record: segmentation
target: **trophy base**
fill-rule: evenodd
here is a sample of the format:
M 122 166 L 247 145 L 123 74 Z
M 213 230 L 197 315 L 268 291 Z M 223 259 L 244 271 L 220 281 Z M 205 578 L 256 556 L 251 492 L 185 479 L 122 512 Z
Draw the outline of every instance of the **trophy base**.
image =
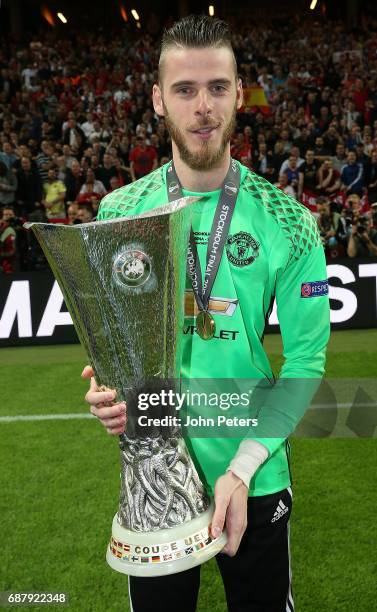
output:
M 173 528 L 150 532 L 136 532 L 124 528 L 119 524 L 115 515 L 112 526 L 112 536 L 106 554 L 107 563 L 116 571 L 132 576 L 161 576 L 181 572 L 203 563 L 216 555 L 225 546 L 227 539 L 224 531 L 216 540 L 210 536 L 209 528 L 214 512 L 214 503 L 212 499 L 209 509 L 194 519 Z

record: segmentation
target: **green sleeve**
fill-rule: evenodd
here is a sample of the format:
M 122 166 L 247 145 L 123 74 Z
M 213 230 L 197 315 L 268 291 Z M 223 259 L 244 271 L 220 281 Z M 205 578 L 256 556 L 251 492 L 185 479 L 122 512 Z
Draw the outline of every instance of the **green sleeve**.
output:
M 330 312 L 328 295 L 308 297 L 302 297 L 301 292 L 303 284 L 319 281 L 327 281 L 326 263 L 322 244 L 312 248 L 309 253 L 292 262 L 277 280 L 276 291 L 277 310 L 283 343 L 283 355 L 285 360 L 280 373 L 280 377 L 287 378 L 321 378 L 324 373 L 326 347 L 329 339 L 330 329 Z
M 324 372 L 326 351 L 330 330 L 330 312 L 328 295 L 315 295 L 308 297 L 301 297 L 302 285 L 320 281 L 327 281 L 326 263 L 322 244 L 316 231 L 314 235 L 314 242 L 308 242 L 302 247 L 302 235 L 305 231 L 304 223 L 297 238 L 297 244 L 293 246 L 289 263 L 277 273 L 275 290 L 278 316 L 283 343 L 284 362 L 278 379 L 272 388 L 262 390 L 257 405 L 260 406 L 258 417 L 260 422 L 258 440 L 268 448 L 271 455 L 286 438 L 292 433 L 308 407 L 319 385 Z

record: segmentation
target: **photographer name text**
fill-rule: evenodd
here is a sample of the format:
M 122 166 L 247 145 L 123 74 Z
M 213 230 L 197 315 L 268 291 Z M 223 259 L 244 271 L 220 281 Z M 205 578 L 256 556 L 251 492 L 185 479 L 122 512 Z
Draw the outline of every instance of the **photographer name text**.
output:
M 254 418 L 231 417 L 223 415 L 217 415 L 215 418 L 198 416 L 194 417 L 189 415 L 184 419 L 177 416 L 166 415 L 160 418 L 154 417 L 148 417 L 145 415 L 140 415 L 137 420 L 140 427 L 149 427 L 153 426 L 158 427 L 214 427 L 218 426 L 235 427 L 258 427 L 258 419 Z

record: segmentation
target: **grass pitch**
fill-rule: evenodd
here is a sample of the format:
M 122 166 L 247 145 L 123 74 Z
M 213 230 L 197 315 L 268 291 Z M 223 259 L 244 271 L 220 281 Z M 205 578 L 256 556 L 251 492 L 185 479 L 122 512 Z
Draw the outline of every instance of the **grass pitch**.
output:
M 95 420 L 43 421 L 0 423 L 0 486 L 1 538 L 0 591 L 64 591 L 69 594 L 71 611 L 128 612 L 126 577 L 111 571 L 104 559 L 113 515 L 118 507 L 119 479 L 117 440 L 109 438 Z M 292 567 L 295 604 L 297 612 L 370 612 L 376 609 L 377 533 L 375 508 L 377 503 L 376 482 L 377 448 L 376 439 L 292 439 L 292 465 L 294 481 L 294 509 L 291 524 Z M 88 385 L 79 376 L 86 359 L 82 347 L 74 346 L 1 349 L 2 401 L 0 407 L 0 416 L 84 412 L 88 409 L 83 400 Z M 333 332 L 328 354 L 327 377 L 375 377 L 377 360 L 377 330 Z M 198 612 L 226 612 L 226 607 L 222 585 L 215 562 L 211 561 L 202 567 L 202 582 Z M 277 372 L 281 361 L 280 336 L 266 336 L 266 345 L 274 368 Z M 163 608 L 170 612 L 166 601 Z M 49 606 L 33 608 L 43 610 Z

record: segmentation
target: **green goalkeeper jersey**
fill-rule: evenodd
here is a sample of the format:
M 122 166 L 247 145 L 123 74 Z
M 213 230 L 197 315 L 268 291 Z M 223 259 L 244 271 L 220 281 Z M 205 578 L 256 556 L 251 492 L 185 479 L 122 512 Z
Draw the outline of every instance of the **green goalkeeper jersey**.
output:
M 263 335 L 274 298 L 276 303 L 284 350 L 284 362 L 279 377 L 300 379 L 321 378 L 324 372 L 326 346 L 329 338 L 329 306 L 325 257 L 315 219 L 308 210 L 289 196 L 241 165 L 241 180 L 239 192 L 227 239 L 211 294 L 209 309 L 216 322 L 216 334 L 212 340 L 202 340 L 196 332 L 195 324 L 196 306 L 191 286 L 191 279 L 187 278 L 183 340 L 182 376 L 186 378 L 223 378 L 274 379 L 271 367 L 263 346 Z M 160 206 L 168 201 L 166 182 L 167 164 L 148 175 L 107 195 L 102 201 L 97 219 L 104 220 L 141 213 Z M 225 472 L 239 445 L 240 438 L 202 438 L 190 438 L 189 448 L 209 494 L 213 494 L 215 480 Z M 257 471 L 250 482 L 249 494 L 257 496 L 271 494 L 291 485 L 287 440 L 279 437 L 255 438 L 266 446 L 270 456 Z M 202 199 L 194 204 L 192 227 L 202 270 L 205 266 L 208 239 L 221 190 L 199 194 L 183 190 L 184 195 L 199 195 Z M 291 406 L 287 405 L 283 409 L 289 412 Z

